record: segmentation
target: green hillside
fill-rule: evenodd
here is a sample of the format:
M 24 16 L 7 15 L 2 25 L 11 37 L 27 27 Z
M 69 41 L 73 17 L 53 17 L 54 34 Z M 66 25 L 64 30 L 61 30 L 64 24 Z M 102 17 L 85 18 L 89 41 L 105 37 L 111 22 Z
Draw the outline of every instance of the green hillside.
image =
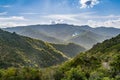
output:
M 58 50 L 62 52 L 69 57 L 75 57 L 77 54 L 86 50 L 85 48 L 76 44 L 72 43 L 67 43 L 69 44 L 52 44 L 53 46 L 54 47 Z
M 118 36 L 109 40 L 104 41 L 103 43 L 99 43 L 94 46 L 93 48 L 88 51 L 84 53 L 81 53 L 73 59 L 69 61 L 68 61 L 62 65 L 60 67 L 56 72 L 55 76 L 55 80 L 120 80 L 120 35 L 118 35 Z
M 46 67 L 59 64 L 60 63 L 68 59 L 67 58 L 62 52 L 61 52 L 57 50 L 51 45 L 49 43 L 34 39 L 27 37 L 17 35 L 14 31 L 14 33 L 10 33 L 2 30 L 0 30 L 0 68 L 15 67 L 22 67 L 26 66 L 31 67 Z

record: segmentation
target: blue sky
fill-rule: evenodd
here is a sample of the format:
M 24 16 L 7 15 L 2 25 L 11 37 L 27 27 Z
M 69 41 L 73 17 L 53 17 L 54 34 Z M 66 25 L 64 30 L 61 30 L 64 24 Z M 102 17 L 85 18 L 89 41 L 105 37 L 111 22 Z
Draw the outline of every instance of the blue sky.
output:
M 41 24 L 50 24 L 51 22 L 60 23 L 65 23 L 77 25 L 89 25 L 93 27 L 105 26 L 108 27 L 115 27 L 120 28 L 120 0 L 0 0 L 0 27 L 10 27 L 24 25 Z

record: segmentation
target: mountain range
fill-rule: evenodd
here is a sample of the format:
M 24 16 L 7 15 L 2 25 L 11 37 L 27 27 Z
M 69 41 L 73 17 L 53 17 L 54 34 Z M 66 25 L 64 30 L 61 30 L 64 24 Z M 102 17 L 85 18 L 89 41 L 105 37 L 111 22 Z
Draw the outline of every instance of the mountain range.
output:
M 98 43 L 94 45 L 91 49 L 85 52 L 82 52 L 75 56 L 74 58 L 70 59 L 63 63 L 59 65 L 45 68 L 37 68 L 32 65 L 36 65 L 38 64 L 34 62 L 37 61 L 39 61 L 44 58 L 45 61 L 47 61 L 46 63 L 49 64 L 59 63 L 59 60 L 64 60 L 68 58 L 62 53 L 63 52 L 67 52 L 68 51 L 61 50 L 61 52 L 57 51 L 55 50 L 60 50 L 61 48 L 62 47 L 63 48 L 69 45 L 73 44 L 74 43 L 70 43 L 65 46 L 56 44 L 58 45 L 56 46 L 55 44 L 51 43 L 46 43 L 42 41 L 18 35 L 19 34 L 14 33 L 10 33 L 5 31 L 0 30 L 0 41 L 1 45 L 0 46 L 0 50 L 2 50 L 0 54 L 0 69 L 0 79 L 3 80 L 120 80 L 120 35 L 117 36 L 106 40 L 101 43 Z M 45 63 L 44 61 L 40 61 L 42 62 L 42 65 L 46 64 Z M 17 67 L 22 65 L 26 66 L 24 67 Z M 31 61 L 35 59 L 35 58 L 38 60 L 33 61 Z M 34 50 L 34 49 L 40 50 L 38 51 Z M 41 48 L 43 52 L 43 54 L 42 55 Z M 36 53 L 32 53 L 33 50 Z M 6 69 L 6 66 L 10 67 Z M 56 48 L 56 49 L 54 48 L 55 46 Z M 53 45 L 54 47 L 51 46 Z
M 49 25 L 35 25 L 25 26 L 21 26 L 9 28 L 4 28 L 4 30 L 11 32 L 15 32 L 21 35 L 27 36 L 33 38 L 39 39 L 47 42 L 60 44 L 65 43 L 65 44 L 68 43 L 72 43 L 79 44 L 81 46 L 85 47 L 86 49 L 90 49 L 93 45 L 99 42 L 101 42 L 107 39 L 109 39 L 120 34 L 120 29 L 114 28 L 109 28 L 103 27 L 93 28 L 87 25 L 80 26 L 65 24 L 53 24 Z

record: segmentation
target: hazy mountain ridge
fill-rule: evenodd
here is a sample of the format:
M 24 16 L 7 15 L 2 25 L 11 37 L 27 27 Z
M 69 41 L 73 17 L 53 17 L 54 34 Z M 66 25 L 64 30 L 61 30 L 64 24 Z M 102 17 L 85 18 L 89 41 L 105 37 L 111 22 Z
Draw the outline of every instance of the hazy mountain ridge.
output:
M 43 33 L 37 29 L 36 29 L 33 27 L 34 28 L 30 27 L 26 28 L 28 27 L 18 27 L 16 28 L 7 28 L 9 32 L 15 32 L 21 35 L 22 35 L 34 38 L 43 40 L 43 41 L 57 43 L 61 43 L 61 41 L 53 37 L 46 35 L 48 34 Z M 6 30 L 6 29 L 5 28 L 5 30 Z
M 103 36 L 90 31 L 86 32 L 85 32 L 74 37 L 69 40 L 71 42 L 73 42 L 82 46 L 84 46 L 88 49 L 92 47 L 91 45 L 95 44 L 99 42 L 101 42 L 106 38 Z
M 113 36 L 114 37 L 118 35 L 119 34 L 120 34 L 119 32 L 120 30 L 119 28 L 109 27 L 102 27 L 104 26 L 93 28 L 87 25 L 83 25 L 85 26 L 81 26 L 81 29 L 91 31 L 98 34 L 108 36 Z
M 74 57 L 81 52 L 84 52 L 86 49 L 83 47 L 73 43 L 70 43 L 66 44 L 50 44 L 58 50 L 62 52 L 67 56 L 70 57 Z
M 55 25 L 51 24 L 53 25 L 39 25 L 23 26 L 11 28 L 5 28 L 3 29 L 11 32 L 15 32 L 22 35 L 28 36 L 34 38 L 35 38 L 49 42 L 56 43 L 68 43 L 72 42 L 80 45 L 88 49 L 92 47 L 95 44 L 99 42 L 101 42 L 105 40 L 106 39 L 108 39 L 117 35 L 120 33 L 120 29 L 114 28 L 98 27 L 100 28 L 92 28 L 87 25 L 82 26 L 78 26 L 65 24 L 53 24 Z

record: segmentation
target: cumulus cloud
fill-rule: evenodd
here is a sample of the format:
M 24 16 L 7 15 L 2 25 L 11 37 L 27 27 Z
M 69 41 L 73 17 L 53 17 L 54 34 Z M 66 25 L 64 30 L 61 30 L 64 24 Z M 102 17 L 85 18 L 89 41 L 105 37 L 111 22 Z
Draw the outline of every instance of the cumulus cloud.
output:
M 79 8 L 91 8 L 98 4 L 99 2 L 99 0 L 80 0 L 81 7 Z

